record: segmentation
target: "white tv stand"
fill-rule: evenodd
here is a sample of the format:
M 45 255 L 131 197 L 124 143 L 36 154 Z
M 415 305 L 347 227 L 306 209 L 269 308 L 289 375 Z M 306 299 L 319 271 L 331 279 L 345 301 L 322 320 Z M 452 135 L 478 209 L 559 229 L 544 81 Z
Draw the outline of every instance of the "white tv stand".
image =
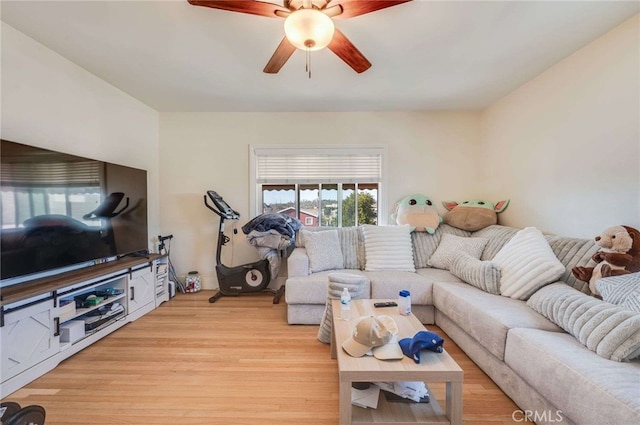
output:
M 4 398 L 55 367 L 62 361 L 128 323 L 137 319 L 153 310 L 161 303 L 169 299 L 167 264 L 168 260 L 166 256 L 151 253 L 148 258 L 126 258 L 4 288 L 0 292 L 0 398 Z M 105 296 L 103 300 L 96 299 L 94 305 L 79 304 L 74 301 L 94 293 Z M 110 309 L 118 304 L 122 307 Z

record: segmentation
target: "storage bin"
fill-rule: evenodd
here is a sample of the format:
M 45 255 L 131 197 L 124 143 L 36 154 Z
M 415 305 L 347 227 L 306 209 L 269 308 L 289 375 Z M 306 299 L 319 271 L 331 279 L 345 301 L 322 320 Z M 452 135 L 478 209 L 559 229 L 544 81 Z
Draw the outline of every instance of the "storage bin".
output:
M 70 320 L 60 325 L 60 341 L 73 343 L 78 340 L 85 336 L 85 322 L 82 320 Z

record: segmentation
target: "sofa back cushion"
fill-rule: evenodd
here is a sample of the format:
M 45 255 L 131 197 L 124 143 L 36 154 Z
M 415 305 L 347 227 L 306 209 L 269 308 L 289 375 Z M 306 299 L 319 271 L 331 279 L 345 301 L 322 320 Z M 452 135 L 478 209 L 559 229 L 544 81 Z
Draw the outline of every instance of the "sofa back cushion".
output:
M 492 225 L 471 234 L 472 237 L 478 237 L 488 239 L 489 241 L 484 249 L 480 260 L 485 261 L 492 260 L 505 244 L 511 240 L 520 229 L 501 225 Z
M 556 236 L 550 239 L 550 245 L 555 255 L 565 267 L 565 271 L 559 279 L 583 293 L 590 294 L 588 283 L 576 279 L 572 274 L 571 269 L 576 266 L 593 266 L 596 264 L 590 258 L 598 251 L 598 247 L 592 239 L 581 239 Z
M 342 252 L 344 260 L 345 269 L 356 269 L 363 270 L 365 265 L 364 248 L 364 237 L 362 231 L 359 227 L 346 227 L 342 228 L 338 228 L 338 235 L 340 240 Z

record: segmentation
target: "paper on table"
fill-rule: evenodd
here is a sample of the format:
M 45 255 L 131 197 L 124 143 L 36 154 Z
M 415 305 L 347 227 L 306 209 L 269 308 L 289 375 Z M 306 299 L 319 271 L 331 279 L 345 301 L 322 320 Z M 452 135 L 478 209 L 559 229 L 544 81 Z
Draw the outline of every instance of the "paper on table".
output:
M 382 389 L 408 399 L 410 399 L 416 402 L 420 402 L 422 398 L 428 395 L 428 391 L 424 382 L 416 381 L 418 382 L 375 382 L 374 384 L 378 386 Z
M 376 409 L 378 404 L 380 389 L 377 385 L 370 385 L 368 389 L 361 390 L 351 387 L 351 394 L 352 404 L 359 407 L 366 408 L 371 408 Z

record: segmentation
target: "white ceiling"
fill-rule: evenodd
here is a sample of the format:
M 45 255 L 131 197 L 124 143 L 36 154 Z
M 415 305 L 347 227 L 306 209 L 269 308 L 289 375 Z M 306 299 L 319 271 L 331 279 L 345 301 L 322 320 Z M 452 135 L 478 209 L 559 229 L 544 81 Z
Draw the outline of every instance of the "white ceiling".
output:
M 305 71 L 305 53 L 298 50 L 276 75 L 263 74 L 262 70 L 283 37 L 283 20 L 192 6 L 186 0 L 126 1 L 1 1 L 1 16 L 3 21 L 158 111 L 377 111 L 471 109 L 484 108 L 640 11 L 639 1 L 438 1 L 418 0 L 346 20 L 335 20 L 337 26 L 374 65 L 367 71 L 358 75 L 328 49 L 312 53 L 312 77 L 309 81 Z

